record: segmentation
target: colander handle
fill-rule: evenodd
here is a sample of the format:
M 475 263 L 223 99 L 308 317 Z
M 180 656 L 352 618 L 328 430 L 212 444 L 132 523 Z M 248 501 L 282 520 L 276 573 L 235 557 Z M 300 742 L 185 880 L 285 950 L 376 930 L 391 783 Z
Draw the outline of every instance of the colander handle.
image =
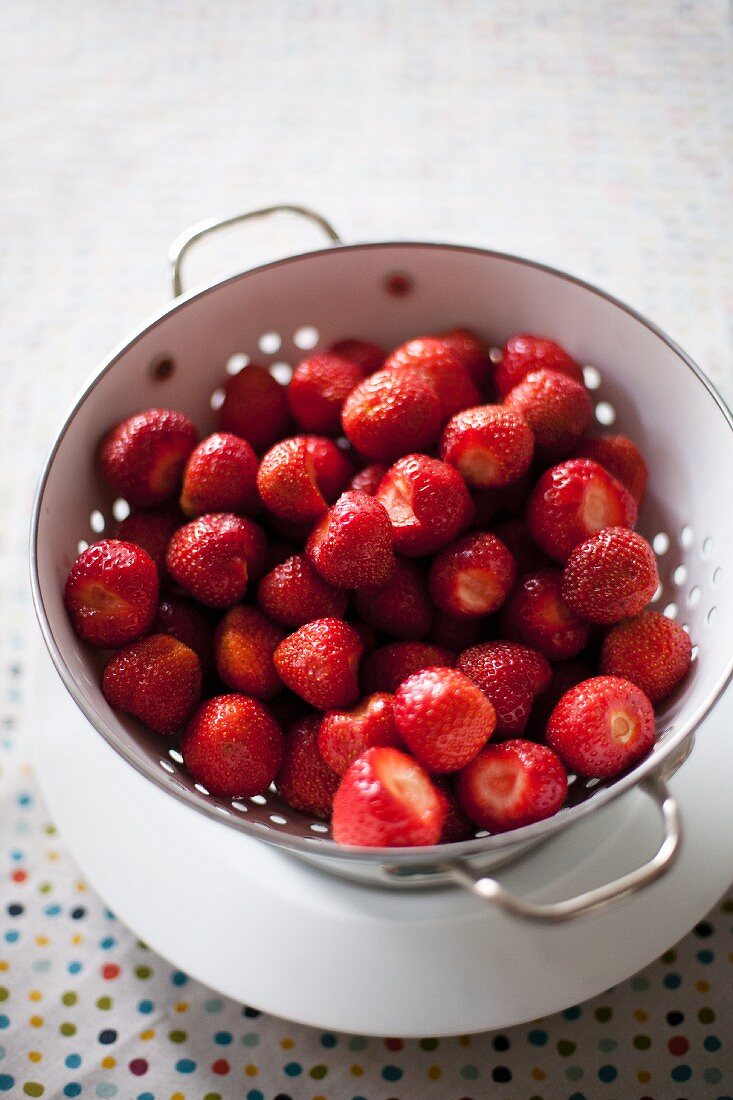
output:
M 640 789 L 655 801 L 662 816 L 665 833 L 664 838 L 656 854 L 640 867 L 611 882 L 563 901 L 544 903 L 534 903 L 517 896 L 491 877 L 475 877 L 469 865 L 460 860 L 445 864 L 444 868 L 456 882 L 481 898 L 499 906 L 510 914 L 530 920 L 548 923 L 559 923 L 606 907 L 623 897 L 636 892 L 658 879 L 670 868 L 679 852 L 682 837 L 680 817 L 677 803 L 660 775 L 654 775 L 639 784 Z
M 181 269 L 183 258 L 193 244 L 202 238 L 227 227 L 250 220 L 257 219 L 283 212 L 292 213 L 305 218 L 317 225 L 333 243 L 341 243 L 341 238 L 331 224 L 321 215 L 305 207 L 289 204 L 280 204 L 242 213 L 225 218 L 199 222 L 183 232 L 172 244 L 169 253 L 169 265 L 172 284 L 173 296 L 178 298 L 182 293 Z

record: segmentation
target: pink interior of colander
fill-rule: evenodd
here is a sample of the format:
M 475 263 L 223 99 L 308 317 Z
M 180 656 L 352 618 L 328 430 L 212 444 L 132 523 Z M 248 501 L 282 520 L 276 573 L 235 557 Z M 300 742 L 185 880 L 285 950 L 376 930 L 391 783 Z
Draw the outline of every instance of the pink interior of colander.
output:
M 685 686 L 659 711 L 656 758 L 693 727 L 730 676 L 731 567 L 725 550 L 733 544 L 733 513 L 727 498 L 727 472 L 733 452 L 731 423 L 704 383 L 675 348 L 653 329 L 599 293 L 564 276 L 508 257 L 455 247 L 407 244 L 346 247 L 302 256 L 250 272 L 200 294 L 157 319 L 115 355 L 77 407 L 61 435 L 37 503 L 37 591 L 47 622 L 47 639 L 62 677 L 93 724 L 140 770 L 173 793 L 235 825 L 252 826 L 296 847 L 305 839 L 333 852 L 327 825 L 292 811 L 271 791 L 254 799 L 216 800 L 188 777 L 176 747 L 109 709 L 98 686 L 103 657 L 77 642 L 64 611 L 61 594 L 70 564 L 84 545 L 113 531 L 115 521 L 126 515 L 126 502 L 113 499 L 95 472 L 94 455 L 102 432 L 126 415 L 156 404 L 181 409 L 193 418 L 203 434 L 213 429 L 225 379 L 252 361 L 267 365 L 279 381 L 287 381 L 293 365 L 308 352 L 350 335 L 372 340 L 388 348 L 412 336 L 464 325 L 477 331 L 495 348 L 516 331 L 530 331 L 557 339 L 584 365 L 599 427 L 624 432 L 640 446 L 650 466 L 650 489 L 637 526 L 657 551 L 661 583 L 652 605 L 682 623 L 694 642 L 694 665 Z M 604 800 L 603 783 L 574 780 L 566 816 L 584 812 L 581 806 Z M 614 786 L 626 787 L 650 765 L 646 762 Z M 468 853 L 475 840 L 453 848 Z

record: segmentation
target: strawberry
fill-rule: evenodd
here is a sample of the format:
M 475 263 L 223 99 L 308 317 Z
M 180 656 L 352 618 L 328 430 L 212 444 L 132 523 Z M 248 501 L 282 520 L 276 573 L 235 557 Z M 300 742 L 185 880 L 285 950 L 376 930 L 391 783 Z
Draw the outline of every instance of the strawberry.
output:
M 367 585 L 378 586 L 387 582 L 395 571 L 396 561 L 392 547 L 392 530 L 389 517 L 383 505 L 366 493 L 350 491 L 343 494 L 313 529 L 306 545 L 306 554 L 315 568 L 327 582 L 337 587 L 353 589 Z
M 442 420 L 446 420 L 462 409 L 478 404 L 481 396 L 464 363 L 461 353 L 449 343 L 437 337 L 424 337 L 411 340 L 394 350 L 386 359 L 384 365 L 384 370 L 411 371 L 431 385 L 439 399 Z
M 568 769 L 583 776 L 604 778 L 615 776 L 643 757 L 651 749 L 655 739 L 655 725 L 652 704 L 641 689 L 627 680 L 613 676 L 599 676 L 583 682 L 570 690 L 560 699 L 549 719 L 546 736 L 548 745 L 556 751 Z
M 603 642 L 600 660 L 601 673 L 627 679 L 642 689 L 654 706 L 667 698 L 688 673 L 691 661 L 691 641 L 685 630 L 677 623 L 658 612 L 645 611 L 635 617 L 619 623 L 608 632 Z
M 365 657 L 362 664 L 361 677 L 363 687 L 366 692 L 394 693 L 403 681 L 414 673 L 430 667 L 453 667 L 456 662 L 455 654 L 438 646 L 416 642 L 397 642 L 379 647 Z
M 354 602 L 357 613 L 369 625 L 377 630 L 403 640 L 418 641 L 428 633 L 432 622 L 433 612 L 424 571 L 418 564 L 398 557 L 393 575 L 385 584 L 378 587 L 363 587 L 356 592 Z
M 356 386 L 345 401 L 342 412 L 342 424 L 345 435 L 356 449 L 370 462 L 391 462 L 408 451 L 430 448 L 437 440 L 442 420 L 440 402 L 431 384 L 410 371 L 379 370 Z
M 534 571 L 542 568 L 549 563 L 534 541 L 525 522 L 521 519 L 516 518 L 498 522 L 492 526 L 492 533 L 503 542 L 515 559 L 518 575 Z
M 583 384 L 557 371 L 543 369 L 531 372 L 504 399 L 505 407 L 522 416 L 533 433 L 537 455 L 540 460 L 555 461 L 570 454 L 590 424 L 593 414 L 590 398 Z
M 176 582 L 190 595 L 208 607 L 225 608 L 241 600 L 250 578 L 254 580 L 260 575 L 264 561 L 266 540 L 263 530 L 250 520 L 226 513 L 218 513 L 199 517 L 178 530 L 170 540 L 166 560 L 168 571 Z
M 494 380 L 500 400 L 504 399 L 510 391 L 530 373 L 542 369 L 552 370 L 566 375 L 579 383 L 583 383 L 583 370 L 562 347 L 550 340 L 521 333 L 511 338 L 504 347 L 501 360 L 495 367 Z
M 379 745 L 401 747 L 402 743 L 396 728 L 393 715 L 393 696 L 385 693 L 378 693 L 366 697 L 351 711 L 328 711 L 320 724 L 318 735 L 318 744 L 323 759 L 336 774 L 342 776 L 355 759 L 372 747 Z
M 183 518 L 178 511 L 170 510 L 149 512 L 145 511 L 134 511 L 117 525 L 115 538 L 142 547 L 149 555 L 155 564 L 161 581 L 167 577 L 165 560 L 168 543 L 173 534 L 183 522 Z
M 275 516 L 296 523 L 311 523 L 324 514 L 346 485 L 351 475 L 349 463 L 334 442 L 323 437 L 302 435 L 283 440 L 275 444 L 263 457 L 257 475 L 257 486 L 265 507 Z
M 234 691 L 267 701 L 275 696 L 281 689 L 282 685 L 273 663 L 273 653 L 286 634 L 283 630 L 271 624 L 257 609 L 240 604 L 229 609 L 220 622 L 216 632 L 215 648 L 217 670 L 223 682 Z
M 476 683 L 492 703 L 496 712 L 496 734 L 512 736 L 521 735 L 525 730 L 535 698 L 547 689 L 551 680 L 551 666 L 542 654 L 526 646 L 511 642 L 485 642 L 467 650 L 459 657 L 457 669 Z
M 218 423 L 220 431 L 232 433 L 246 440 L 258 452 L 265 450 L 286 434 L 289 424 L 289 414 L 284 388 L 264 368 L 251 364 L 229 379 L 226 384 L 224 401 L 219 412 Z
M 198 434 L 191 420 L 182 413 L 167 409 L 153 408 L 129 417 L 112 428 L 104 437 L 100 446 L 98 458 L 101 473 L 113 491 L 133 505 L 143 507 L 161 504 L 176 494 L 186 460 L 198 441 Z
M 590 626 L 569 608 L 562 598 L 562 572 L 555 568 L 546 568 L 523 574 L 504 608 L 501 620 L 501 627 L 504 637 L 531 646 L 552 660 L 564 660 L 578 655 L 589 644 Z
M 517 517 L 523 513 L 530 493 L 534 486 L 536 479 L 531 468 L 524 475 L 507 487 L 472 488 L 471 495 L 475 510 L 474 529 L 482 530 L 489 526 L 495 518 Z
M 281 564 L 276 566 L 261 580 L 257 595 L 257 603 L 270 620 L 286 626 L 298 627 L 315 619 L 328 618 L 344 618 L 348 603 L 348 593 L 330 586 L 320 575 L 303 552 L 292 556 Z
M 362 369 L 362 378 L 371 375 L 382 367 L 385 356 L 384 350 L 375 344 L 365 341 L 354 339 L 344 339 L 333 344 L 329 349 L 331 353 L 354 363 Z
M 349 484 L 349 490 L 365 492 L 371 496 L 375 495 L 381 481 L 387 471 L 387 467 L 381 464 L 372 464 L 364 467 L 353 476 Z
M 275 781 L 278 792 L 286 803 L 301 813 L 320 818 L 327 819 L 331 814 L 334 796 L 339 784 L 339 776 L 328 766 L 319 749 L 319 730 L 321 723 L 321 715 L 312 715 L 295 723 L 286 733 L 284 757 Z
M 460 772 L 457 778 L 457 791 L 460 806 L 479 827 L 497 833 L 522 827 L 550 817 L 557 813 L 565 801 L 568 783 L 565 769 L 555 752 L 543 745 L 516 738 L 497 745 L 489 745 Z
M 445 802 L 422 767 L 410 757 L 392 747 L 374 747 L 354 761 L 343 777 L 334 798 L 332 822 L 333 837 L 336 843 L 366 847 L 382 847 L 432 845 L 439 841 L 446 812 Z
M 160 602 L 152 627 L 154 633 L 167 634 L 183 643 L 195 652 L 199 658 L 203 676 L 209 676 L 215 669 L 214 644 L 214 630 L 211 619 L 201 606 L 184 597 L 170 595 Z
M 218 512 L 240 512 L 250 515 L 262 508 L 256 484 L 257 458 L 250 444 L 244 439 L 230 433 L 214 433 L 201 442 L 190 455 L 184 472 L 180 506 L 183 512 L 189 517 Z
M 496 716 L 492 703 L 474 682 L 457 670 L 438 666 L 420 671 L 408 677 L 395 692 L 393 704 L 394 722 L 400 738 L 428 771 L 442 773 L 455 771 L 465 766 L 480 750 L 491 736 L 496 726 Z
M 317 433 L 338 434 L 341 428 L 341 411 L 345 399 L 358 383 L 364 379 L 366 373 L 358 363 L 330 352 L 325 352 L 306 358 L 297 365 L 287 389 L 287 399 L 291 414 L 302 431 Z
M 659 582 L 654 551 L 642 536 L 624 527 L 610 527 L 599 532 L 577 546 L 570 555 L 564 569 L 562 584 L 562 597 L 566 604 L 579 615 L 593 623 L 608 624 L 639 614 L 650 600 Z
M 324 618 L 307 623 L 282 641 L 275 651 L 274 660 L 277 671 L 283 683 L 312 706 L 323 711 L 351 706 L 359 698 L 358 669 L 363 649 L 359 635 L 346 622 L 333 618 Z
M 496 405 L 481 405 L 467 408 L 453 416 L 444 429 L 440 442 L 440 458 L 457 468 L 468 485 L 477 489 L 506 487 L 519 480 L 529 470 L 534 450 L 534 436 L 523 417 L 516 410 Z
M 434 604 L 444 613 L 459 618 L 473 618 L 485 616 L 495 611 L 504 604 L 512 590 L 516 577 L 516 567 L 513 557 L 501 541 L 490 533 L 477 533 L 465 536 L 450 544 L 438 553 L 433 560 L 429 574 L 429 591 Z
M 158 573 L 152 559 L 141 547 L 125 541 L 105 539 L 90 546 L 77 557 L 67 577 L 64 594 L 64 603 L 76 633 L 83 640 L 97 647 L 110 648 L 134 641 L 149 630 L 156 613 L 159 588 Z
M 575 453 L 577 457 L 593 459 L 606 469 L 629 490 L 636 502 L 640 507 L 645 493 L 648 477 L 648 470 L 644 459 L 637 447 L 630 439 L 620 435 L 612 435 L 598 438 L 590 438 L 582 440 Z
M 472 517 L 472 503 L 462 477 L 451 465 L 421 454 L 408 454 L 395 463 L 386 473 L 376 493 L 376 498 L 387 510 L 393 530 L 394 547 L 397 553 L 409 556 L 421 556 L 430 554 L 446 545 L 468 526 Z
M 153 731 L 162 734 L 171 734 L 180 728 L 200 701 L 202 676 L 199 658 L 188 646 L 166 634 L 154 634 L 123 646 L 115 652 L 105 666 L 102 678 L 102 692 L 112 707 L 134 715 Z
M 432 781 L 442 798 L 444 802 L 446 812 L 443 826 L 439 840 L 441 844 L 459 842 L 473 837 L 475 833 L 475 825 L 462 810 L 456 794 L 450 782 L 450 777 L 442 776 L 432 776 Z
M 552 558 L 562 562 L 566 561 L 574 547 L 596 532 L 607 527 L 633 527 L 637 517 L 637 506 L 630 492 L 606 470 L 593 460 L 576 458 L 565 461 L 546 471 L 540 478 L 531 495 L 527 506 L 526 521 L 532 537 L 542 550 Z
M 284 739 L 280 728 L 266 707 L 258 701 L 241 694 L 228 694 L 212 698 L 201 705 L 187 726 L 181 745 L 185 764 L 192 777 L 212 794 L 227 797 L 253 797 L 266 791 L 278 772 L 284 754 Z
M 549 686 L 535 701 L 525 735 L 544 742 L 547 723 L 556 704 L 565 693 L 583 681 L 591 678 L 598 673 L 592 662 L 584 658 L 560 661 L 552 665 L 552 678 Z
M 375 628 L 359 619 L 350 619 L 349 623 L 359 636 L 362 642 L 365 653 L 369 653 L 375 649 L 379 643 L 379 635 Z
M 488 347 L 475 333 L 467 329 L 459 328 L 439 334 L 439 339 L 459 353 L 464 366 L 475 384 L 479 389 L 484 390 L 492 386 L 492 376 L 493 370 Z
M 432 626 L 426 640 L 436 647 L 441 647 L 451 652 L 455 662 L 455 655 L 472 646 L 486 640 L 489 634 L 486 620 L 479 619 L 455 618 L 438 611 L 434 614 Z

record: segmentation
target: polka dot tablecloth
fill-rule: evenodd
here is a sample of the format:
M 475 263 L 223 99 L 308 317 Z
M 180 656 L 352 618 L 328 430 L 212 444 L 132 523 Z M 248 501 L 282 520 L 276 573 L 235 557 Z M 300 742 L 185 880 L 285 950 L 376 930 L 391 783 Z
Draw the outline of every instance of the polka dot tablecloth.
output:
M 27 588 L 26 547 L 30 502 L 42 459 L 70 397 L 107 350 L 165 300 L 164 259 L 169 240 L 197 219 L 287 200 L 320 208 L 349 239 L 443 239 L 507 249 L 575 272 L 638 306 L 689 350 L 729 398 L 733 393 L 730 183 L 731 30 L 724 0 L 647 0 L 646 4 L 529 0 L 386 0 L 347 4 L 332 0 L 280 0 L 246 6 L 229 0 L 114 5 L 102 0 L 55 6 L 37 0 L 6 0 L 2 7 L 4 168 L 0 178 L 0 307 L 3 311 L 0 419 L 0 956 L 0 1096 L 127 1100 L 643 1100 L 723 1100 L 733 1098 L 733 893 L 683 940 L 641 973 L 583 1005 L 502 1032 L 445 1039 L 365 1038 L 296 1026 L 220 997 L 151 953 L 83 881 L 50 818 L 30 767 L 33 619 Z M 321 242 L 286 221 L 252 229 L 191 262 L 189 278 L 198 280 Z

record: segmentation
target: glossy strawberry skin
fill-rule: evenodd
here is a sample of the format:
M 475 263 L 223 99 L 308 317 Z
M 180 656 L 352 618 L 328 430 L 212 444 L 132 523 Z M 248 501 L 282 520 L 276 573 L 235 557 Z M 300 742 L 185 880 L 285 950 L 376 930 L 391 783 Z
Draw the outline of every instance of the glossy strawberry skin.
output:
M 176 495 L 186 461 L 198 440 L 198 434 L 191 420 L 182 413 L 173 410 L 153 408 L 132 416 L 113 427 L 105 436 L 100 446 L 98 460 L 101 473 L 113 491 L 133 505 L 140 507 L 149 507 L 161 504 Z
M 379 647 L 365 657 L 361 668 L 361 682 L 365 692 L 394 693 L 403 681 L 415 673 L 430 667 L 454 667 L 457 659 L 455 653 L 435 645 L 417 642 L 396 642 Z
M 470 525 L 473 513 L 471 498 L 461 476 L 451 465 L 421 454 L 409 454 L 401 458 L 387 471 L 376 493 L 376 499 L 387 509 L 392 527 L 395 552 L 410 557 L 429 555 L 447 544 Z
M 499 833 L 529 825 L 552 816 L 560 809 L 566 798 L 568 782 L 565 770 L 557 754 L 545 746 L 521 739 L 514 739 L 495 745 L 489 745 L 460 772 L 457 778 L 457 791 L 460 806 L 476 825 L 493 833 Z
M 380 370 L 359 384 L 345 401 L 342 412 L 342 425 L 346 436 L 359 453 L 370 462 L 381 463 L 392 462 L 409 450 L 414 451 L 428 449 L 437 441 L 442 420 L 440 402 L 431 384 L 420 378 L 412 371 Z
M 503 542 L 515 559 L 518 576 L 546 567 L 549 563 L 546 557 L 534 541 L 524 520 L 516 518 L 497 522 L 492 527 L 492 533 Z
M 67 577 L 64 594 L 64 603 L 75 631 L 81 639 L 96 647 L 109 648 L 132 642 L 147 632 L 152 624 L 157 608 L 159 588 L 158 572 L 152 559 L 140 546 L 120 540 L 106 539 L 91 545 L 78 556 Z
M 173 534 L 183 522 L 183 518 L 177 510 L 168 509 L 152 511 L 134 511 L 117 525 L 115 538 L 121 541 L 130 542 L 143 548 L 155 563 L 161 581 L 167 579 L 165 560 L 168 543 Z
M 338 496 L 350 479 L 351 469 L 347 460 L 333 441 L 319 436 L 303 435 L 280 440 L 262 457 L 257 476 L 258 491 L 267 510 L 280 519 L 298 524 L 310 524 L 326 512 L 328 507 Z
M 359 662 L 363 653 L 363 646 L 358 634 L 345 622 L 330 617 L 307 623 L 281 642 L 274 654 L 275 667 L 283 683 L 312 706 L 323 711 L 352 706 L 359 697 L 358 680 Z
M 625 679 L 611 676 L 599 676 L 582 682 L 562 697 L 551 714 L 547 728 L 547 744 L 560 756 L 567 768 L 583 776 L 605 778 L 615 776 L 637 762 L 651 749 L 655 739 L 655 725 L 652 704 L 640 688 Z
M 189 517 L 218 512 L 234 512 L 252 515 L 262 508 L 256 484 L 257 458 L 253 449 L 247 441 L 231 433 L 214 433 L 199 443 L 189 457 L 184 473 L 180 502 L 181 510 Z
M 444 429 L 440 443 L 440 458 L 457 468 L 468 485 L 475 489 L 503 488 L 519 480 L 529 469 L 534 451 L 534 436 L 523 417 L 515 410 L 496 405 L 481 405 L 467 408 L 453 416 Z
M 523 575 L 503 609 L 501 620 L 502 633 L 507 638 L 533 647 L 550 659 L 556 661 L 565 660 L 577 656 L 589 644 L 590 626 L 566 605 L 562 598 L 562 572 L 555 568 L 546 568 Z
M 458 619 L 436 610 L 426 641 L 435 646 L 451 652 L 455 661 L 457 654 L 494 636 L 489 627 L 486 619 L 472 619 L 464 618 Z
M 364 698 L 356 707 L 349 711 L 330 711 L 325 714 L 319 728 L 318 742 L 321 755 L 330 768 L 341 777 L 353 762 L 370 748 L 379 745 L 383 746 L 402 747 L 402 741 L 397 731 L 393 715 L 393 696 L 386 693 L 375 693 Z
M 102 691 L 111 706 L 134 715 L 153 731 L 162 734 L 171 734 L 180 728 L 200 701 L 202 676 L 199 658 L 192 649 L 166 634 L 153 634 L 122 647 L 115 652 L 105 666 L 102 678 Z
M 313 620 L 323 618 L 343 618 L 346 613 L 349 597 L 347 592 L 336 588 L 326 582 L 313 566 L 305 553 L 291 556 L 264 576 L 260 582 L 257 595 L 257 603 L 270 620 L 284 626 L 299 627 Z
M 444 422 L 460 410 L 478 404 L 482 398 L 480 392 L 472 380 L 460 352 L 448 342 L 438 337 L 424 337 L 411 340 L 394 350 L 386 359 L 384 365 L 384 370 L 411 371 L 431 384 L 440 402 L 441 418 Z
M 264 701 L 269 701 L 281 690 L 282 684 L 274 666 L 273 654 L 285 635 L 284 630 L 271 624 L 262 613 L 255 608 L 240 604 L 228 610 L 217 627 L 215 645 L 217 671 L 223 682 L 234 692 L 249 695 Z
M 391 524 L 385 508 L 375 499 L 366 493 L 351 491 L 343 494 L 313 529 L 306 545 L 306 553 L 313 566 L 327 582 L 337 587 L 355 589 L 368 585 L 381 585 L 389 580 L 396 568 Z
M 548 688 L 551 680 L 551 667 L 546 657 L 529 647 L 511 642 L 500 641 L 483 643 L 470 648 L 460 655 L 457 668 L 476 683 L 492 703 L 496 712 L 496 734 L 515 737 L 523 734 L 528 722 L 534 699 Z
M 500 540 L 490 533 L 478 533 L 465 536 L 448 545 L 434 557 L 429 574 L 429 589 L 434 605 L 444 613 L 459 618 L 472 618 L 483 617 L 496 611 L 505 603 L 511 592 L 516 578 L 516 566 L 512 555 Z
M 561 346 L 550 340 L 526 334 L 518 334 L 507 341 L 503 349 L 501 361 L 495 366 L 494 381 L 499 398 L 502 399 L 532 371 L 547 369 L 561 372 L 579 383 L 583 383 L 583 370 Z
M 648 471 L 646 463 L 640 451 L 629 438 L 619 435 L 612 435 L 596 438 L 589 438 L 582 440 L 575 452 L 576 456 L 589 458 L 599 463 L 629 490 L 639 507 L 644 497 L 648 480 Z
M 193 778 L 212 794 L 227 797 L 252 797 L 266 791 L 277 774 L 285 751 L 282 732 L 267 708 L 256 700 L 240 694 L 229 694 L 215 697 L 203 703 L 188 724 L 181 746 L 186 766 Z
M 365 466 L 352 477 L 348 488 L 353 491 L 367 492 L 370 496 L 374 496 L 387 470 L 385 465 L 375 463 Z
M 433 608 L 429 596 L 426 574 L 418 564 L 408 559 L 398 558 L 394 573 L 385 584 L 377 587 L 365 586 L 356 591 L 354 598 L 355 610 L 365 622 L 376 630 L 405 641 L 420 641 L 429 632 L 433 618 Z
M 339 777 L 328 765 L 320 752 L 318 738 L 322 719 L 319 715 L 307 717 L 295 723 L 286 733 L 284 755 L 275 783 L 278 793 L 288 805 L 302 813 L 323 819 L 330 817 L 334 796 L 339 784 Z
M 465 813 L 461 807 L 450 776 L 444 776 L 432 775 L 432 780 L 434 785 L 443 799 L 446 812 L 443 826 L 439 840 L 440 844 L 456 843 L 473 837 L 476 831 L 476 826 Z
M 488 347 L 475 332 L 462 328 L 458 328 L 439 334 L 439 338 L 445 343 L 458 352 L 465 367 L 476 386 L 483 391 L 493 388 L 492 376 L 493 370 Z
M 570 459 L 549 469 L 541 476 L 528 501 L 526 519 L 529 530 L 536 543 L 549 557 L 564 563 L 575 546 L 603 528 L 616 526 L 633 527 L 637 517 L 637 505 L 628 490 L 599 464 L 589 459 Z
M 600 670 L 603 674 L 625 678 L 642 689 L 654 706 L 666 699 L 686 676 L 690 668 L 692 643 L 688 634 L 678 623 L 655 611 L 643 611 L 638 616 L 626 620 L 613 627 L 606 635 L 601 649 Z
M 232 433 L 246 440 L 258 453 L 268 448 L 287 433 L 290 422 L 285 390 L 264 368 L 251 364 L 227 381 L 224 400 L 219 413 L 219 431 Z
M 241 600 L 247 588 L 248 580 L 259 577 L 264 562 L 266 538 L 261 528 L 250 520 L 229 513 L 217 513 L 199 517 L 178 530 L 170 540 L 166 560 L 168 571 L 175 581 L 190 595 L 205 605 L 215 608 L 226 608 Z
M 512 389 L 505 399 L 504 406 L 522 417 L 533 434 L 538 458 L 544 461 L 555 461 L 571 454 L 591 422 L 593 414 L 592 404 L 584 386 L 563 374 L 552 370 L 532 371 L 525 379 Z
M 169 594 L 159 605 L 152 627 L 153 632 L 167 634 L 183 643 L 194 651 L 200 659 L 203 677 L 210 675 L 215 669 L 214 642 L 214 627 L 211 615 L 200 606 L 188 598 Z
M 417 761 L 396 749 L 388 747 L 375 747 L 360 756 L 345 773 L 334 798 L 332 824 L 334 840 L 340 844 L 373 847 L 415 846 L 436 844 L 440 837 L 446 813 L 445 802 Z
M 623 527 L 613 527 L 602 530 L 576 547 L 570 555 L 563 571 L 562 598 L 571 609 L 588 621 L 599 624 L 610 624 L 637 615 L 644 609 L 656 590 L 659 581 L 654 551 L 647 541 L 637 533 Z
M 496 723 L 494 707 L 478 686 L 466 676 L 454 669 L 439 667 L 422 670 L 408 677 L 395 692 L 393 705 L 394 721 L 399 735 L 408 748 L 429 772 L 444 773 L 455 771 L 465 766 L 481 749 L 493 733 Z
M 342 406 L 349 394 L 366 375 L 360 364 L 331 352 L 324 352 L 306 358 L 297 365 L 286 391 L 288 404 L 293 418 L 303 431 L 321 434 L 334 434 L 340 432 Z
M 356 364 L 362 369 L 362 376 L 366 377 L 374 373 L 382 367 L 385 357 L 385 353 L 383 349 L 375 344 L 367 341 L 350 338 L 335 342 L 328 350 L 332 353 Z

